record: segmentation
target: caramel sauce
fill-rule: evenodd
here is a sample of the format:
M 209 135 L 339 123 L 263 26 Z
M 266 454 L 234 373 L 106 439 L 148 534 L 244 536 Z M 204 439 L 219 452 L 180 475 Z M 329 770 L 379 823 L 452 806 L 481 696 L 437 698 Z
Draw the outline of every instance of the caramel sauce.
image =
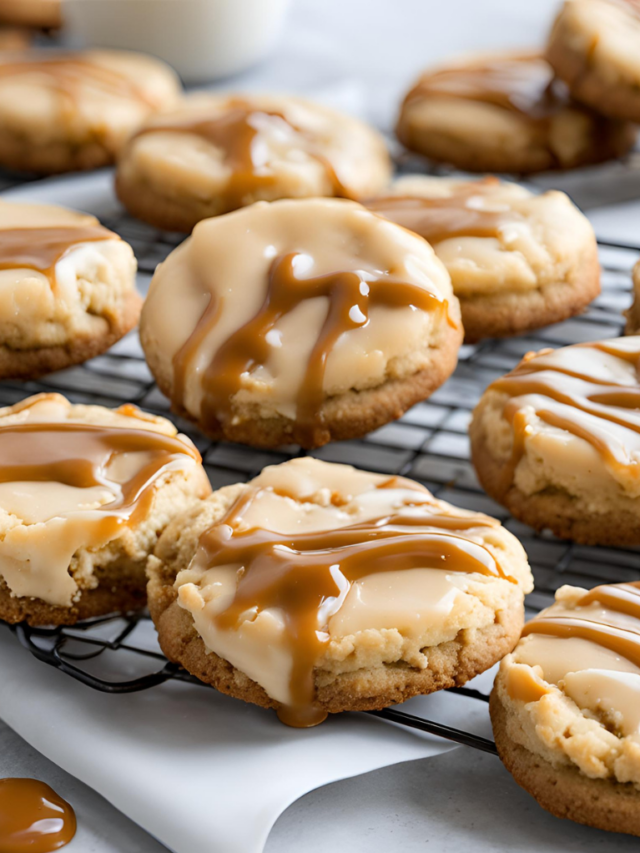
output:
M 337 340 L 343 333 L 365 326 L 369 321 L 369 308 L 373 306 L 402 307 L 413 306 L 427 312 L 438 310 L 447 314 L 450 324 L 454 325 L 448 314 L 448 302 L 441 297 L 418 286 L 387 278 L 371 281 L 364 274 L 354 271 L 343 271 L 310 278 L 297 278 L 295 274 L 296 252 L 275 258 L 270 270 L 265 301 L 256 316 L 234 332 L 222 343 L 204 374 L 203 383 L 204 395 L 201 417 L 205 424 L 225 423 L 233 418 L 233 397 L 243 386 L 243 375 L 267 361 L 271 350 L 267 335 L 280 319 L 306 300 L 326 296 L 329 305 L 326 318 L 312 352 L 298 393 L 296 420 L 292 438 L 306 448 L 318 444 L 323 421 L 321 409 L 324 397 L 323 382 L 327 360 Z M 215 323 L 220 306 L 213 296 L 203 316 L 186 343 L 177 353 L 173 362 L 176 399 L 182 402 L 186 374 L 192 359 L 200 344 Z
M 454 237 L 491 237 L 498 238 L 503 227 L 515 221 L 522 221 L 522 217 L 513 210 L 493 211 L 471 206 L 472 199 L 480 197 L 486 190 L 499 184 L 498 179 L 489 177 L 479 181 L 466 183 L 454 188 L 451 195 L 447 197 L 429 198 L 421 196 L 394 195 L 374 198 L 361 202 L 370 210 L 418 234 L 433 244 Z
M 277 187 L 280 179 L 262 159 L 256 145 L 261 135 L 261 129 L 266 123 L 275 130 L 279 128 L 295 135 L 295 146 L 321 163 L 330 182 L 335 196 L 349 198 L 354 197 L 340 180 L 330 160 L 320 152 L 317 143 L 312 134 L 294 126 L 282 112 L 274 109 L 260 108 L 238 99 L 231 104 L 228 110 L 211 119 L 199 120 L 176 118 L 153 124 L 139 131 L 132 139 L 158 132 L 180 132 L 199 136 L 211 143 L 223 152 L 223 163 L 231 173 L 224 193 L 226 210 L 236 209 L 254 201 L 260 196 Z
M 117 235 L 100 225 L 96 224 L 80 226 L 0 229 L 0 270 L 25 268 L 37 270 L 47 276 L 53 285 L 55 281 L 55 266 L 70 249 L 80 243 L 117 239 Z
M 132 525 L 147 513 L 154 493 L 155 483 L 174 461 L 186 455 L 200 462 L 198 451 L 177 438 L 148 430 L 101 426 L 68 422 L 63 423 L 34 422 L 0 426 L 0 482 L 54 482 L 78 488 L 102 486 L 115 494 L 115 500 L 95 510 L 102 516 L 98 521 L 82 520 L 88 535 L 93 531 L 95 542 L 111 539 L 123 525 Z M 149 459 L 130 480 L 123 484 L 110 480 L 106 470 L 109 464 L 117 455 L 144 451 Z
M 39 74 L 46 78 L 47 84 L 76 104 L 80 91 L 89 85 L 113 96 L 138 100 L 154 110 L 157 105 L 125 75 L 77 56 L 68 56 L 44 57 L 40 59 L 32 59 L 27 55 L 23 60 L 12 56 L 10 61 L 0 62 L 0 78 L 16 77 L 28 74 Z
M 576 369 L 557 364 L 553 365 L 539 361 L 535 356 L 526 357 L 512 372 L 492 383 L 490 389 L 506 394 L 511 398 L 505 407 L 503 415 L 512 425 L 514 440 L 511 460 L 503 475 L 510 481 L 524 452 L 527 423 L 525 415 L 520 409 L 520 397 L 535 395 L 531 400 L 536 415 L 542 422 L 564 430 L 588 442 L 614 470 L 627 471 L 638 468 L 638 463 L 630 456 L 630 450 L 640 450 L 640 382 L 636 385 L 621 384 L 612 380 L 598 379 L 580 370 L 579 351 L 583 348 L 590 348 L 616 357 L 640 367 L 640 351 L 621 352 L 603 342 L 576 346 Z M 624 442 L 611 430 L 610 425 L 623 428 L 625 438 Z
M 47 784 L 33 779 L 23 778 L 0 778 L 0 852 L 5 853 L 49 853 L 65 846 L 72 840 L 76 832 L 76 817 L 72 807 Z
M 608 623 L 605 614 L 599 614 L 597 620 L 593 618 L 582 618 L 579 612 L 560 615 L 544 615 L 535 618 L 526 624 L 522 633 L 523 637 L 532 634 L 543 634 L 563 638 L 579 638 L 595 643 L 625 658 L 640 668 L 640 581 L 626 584 L 599 586 L 584 595 L 578 602 L 578 608 L 598 601 L 607 609 L 623 613 L 638 620 L 638 628 L 622 627 Z
M 194 563 L 208 569 L 229 565 L 239 565 L 237 589 L 230 604 L 213 618 L 218 629 L 236 631 L 248 612 L 275 608 L 284 615 L 287 642 L 293 663 L 290 681 L 291 704 L 279 710 L 280 719 L 288 725 L 302 727 L 316 725 L 326 718 L 327 712 L 315 703 L 314 671 L 329 641 L 328 622 L 341 606 L 346 591 L 357 580 L 379 573 L 418 569 L 437 569 L 449 572 L 477 573 L 514 582 L 485 547 L 465 537 L 465 530 L 496 526 L 497 522 L 485 516 L 467 518 L 440 515 L 435 507 L 426 503 L 409 503 L 385 516 L 332 530 L 284 534 L 243 524 L 243 515 L 260 490 L 248 489 L 221 521 L 202 534 Z
M 510 698 L 515 701 L 521 701 L 525 703 L 536 702 L 549 692 L 549 689 L 539 680 L 535 676 L 529 668 L 521 666 L 520 667 L 511 669 L 509 673 L 507 688 Z
M 566 105 L 569 99 L 565 85 L 555 78 L 551 68 L 542 57 L 534 54 L 524 54 L 520 56 L 501 57 L 481 63 L 438 70 L 424 76 L 408 94 L 405 99 L 405 105 L 424 98 L 441 97 L 466 99 L 490 104 L 520 115 L 532 123 L 544 123 Z

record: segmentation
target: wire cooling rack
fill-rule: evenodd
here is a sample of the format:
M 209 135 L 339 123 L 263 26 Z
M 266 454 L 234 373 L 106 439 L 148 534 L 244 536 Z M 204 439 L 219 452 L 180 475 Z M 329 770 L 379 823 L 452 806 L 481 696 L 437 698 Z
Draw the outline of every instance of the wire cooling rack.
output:
M 526 547 L 537 587 L 527 598 L 527 606 L 535 611 L 550 604 L 556 589 L 567 582 L 589 588 L 597 584 L 640 579 L 640 550 L 588 547 L 560 540 L 546 532 L 539 534 L 512 518 L 504 508 L 494 502 L 481 490 L 469 459 L 467 428 L 473 407 L 488 384 L 513 367 L 527 351 L 619 336 L 623 328 L 622 312 L 630 303 L 630 270 L 640 255 L 640 245 L 601 240 L 602 293 L 583 315 L 523 337 L 484 341 L 478 345 L 461 347 L 458 367 L 449 381 L 426 401 L 415 406 L 400 419 L 359 440 L 332 443 L 312 453 L 329 462 L 345 462 L 368 470 L 411 477 L 425 484 L 435 495 L 456 505 L 496 516 Z M 155 386 L 140 348 L 135 332 L 116 344 L 108 353 L 81 365 L 34 382 L 7 382 L 0 384 L 0 404 L 7 405 L 40 391 L 59 391 L 75 402 L 116 406 L 128 401 L 173 420 L 197 445 L 214 489 L 256 476 L 266 465 L 279 463 L 303 452 L 293 445 L 270 451 L 208 441 L 189 423 L 171 415 L 168 402 Z M 13 628 L 21 643 L 40 660 L 93 688 L 114 694 L 150 689 L 170 679 L 204 685 L 160 654 L 148 615 L 138 614 L 127 617 L 105 617 L 72 628 L 34 629 L 22 624 Z M 139 262 L 141 288 L 145 288 L 155 268 L 184 237 L 163 233 L 123 214 L 101 220 L 131 244 Z M 393 709 L 369 713 L 495 754 L 495 744 L 484 737 Z M 486 693 L 468 688 L 458 688 L 448 691 L 486 703 Z M 0 176 L 0 189 L 20 182 Z

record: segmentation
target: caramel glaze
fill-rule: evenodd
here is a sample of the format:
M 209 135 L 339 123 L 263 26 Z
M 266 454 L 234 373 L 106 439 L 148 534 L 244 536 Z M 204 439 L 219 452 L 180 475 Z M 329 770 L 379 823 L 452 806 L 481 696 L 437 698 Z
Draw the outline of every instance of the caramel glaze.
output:
M 52 284 L 55 285 L 55 266 L 72 247 L 82 243 L 118 239 L 117 235 L 100 225 L 96 224 L 82 226 L 22 228 L 0 230 L 0 270 L 29 268 L 36 270 L 47 276 Z
M 93 523 L 88 520 L 82 522 L 87 526 L 87 536 L 97 543 L 111 540 L 123 525 L 132 525 L 145 516 L 149 508 L 157 481 L 177 459 L 187 455 L 200 462 L 199 451 L 177 438 L 148 430 L 123 428 L 66 422 L 62 423 L 23 423 L 0 427 L 0 482 L 23 482 L 27 481 L 54 482 L 78 488 L 101 486 L 116 494 L 115 500 L 95 509 L 102 517 Z M 111 460 L 118 454 L 142 452 L 148 455 L 148 460 L 133 478 L 123 484 L 110 480 L 106 471 Z
M 274 109 L 260 108 L 238 99 L 232 102 L 227 110 L 214 118 L 202 120 L 184 119 L 170 119 L 145 127 L 135 135 L 133 139 L 156 132 L 178 132 L 196 135 L 205 139 L 223 152 L 223 162 L 230 172 L 228 183 L 224 192 L 225 210 L 236 209 L 254 201 L 279 185 L 279 177 L 265 164 L 256 159 L 255 141 L 260 137 L 262 123 L 267 122 L 275 128 L 279 127 L 295 133 L 297 147 L 321 163 L 330 182 L 334 196 L 349 198 L 354 196 L 340 180 L 330 160 L 319 151 L 316 141 L 311 133 L 294 126 L 284 113 Z
M 156 104 L 125 75 L 77 56 L 60 55 L 55 57 L 38 59 L 30 59 L 27 53 L 26 59 L 19 59 L 12 55 L 10 61 L 0 62 L 0 78 L 17 77 L 26 74 L 38 74 L 44 76 L 48 85 L 75 103 L 81 90 L 89 84 L 115 97 L 130 98 L 140 101 L 150 108 L 156 108 Z
M 465 183 L 453 188 L 452 195 L 445 197 L 430 198 L 421 196 L 390 195 L 369 199 L 361 202 L 370 210 L 420 235 L 434 245 L 443 240 L 456 237 L 488 237 L 499 238 L 502 228 L 515 221 L 523 221 L 523 217 L 511 210 L 493 211 L 471 206 L 470 201 L 499 184 L 498 178 L 488 177 L 479 181 Z
M 519 56 L 501 57 L 481 63 L 442 69 L 426 74 L 407 95 L 404 102 L 405 106 L 422 98 L 443 97 L 477 101 L 493 105 L 518 114 L 532 123 L 544 123 L 570 102 L 564 84 L 555 78 L 552 69 L 541 56 L 534 54 L 524 54 Z
M 578 601 L 578 607 L 586 606 L 595 602 L 602 604 L 604 608 L 631 616 L 638 620 L 637 628 L 623 627 L 610 624 L 604 614 L 599 614 L 596 622 L 590 613 L 589 618 L 582 618 L 579 612 L 555 616 L 551 614 L 535 618 L 526 624 L 522 633 L 523 637 L 532 634 L 543 634 L 563 638 L 577 638 L 589 641 L 608 649 L 633 663 L 640 668 L 640 581 L 626 584 L 600 586 L 593 589 Z
M 437 508 L 427 503 L 410 502 L 387 516 L 332 530 L 298 534 L 285 534 L 243 525 L 243 514 L 260 490 L 250 488 L 231 508 L 225 518 L 201 535 L 195 563 L 208 569 L 233 564 L 240 566 L 236 596 L 224 611 L 215 616 L 216 626 L 222 630 L 237 630 L 247 612 L 276 608 L 283 613 L 293 665 L 290 681 L 291 705 L 280 707 L 278 714 L 283 723 L 297 727 L 313 726 L 323 721 L 328 713 L 315 703 L 314 672 L 330 639 L 327 632 L 329 620 L 340 608 L 347 591 L 355 581 L 378 573 L 429 568 L 453 572 L 476 573 L 515 582 L 496 561 L 488 549 L 465 537 L 465 530 L 496 526 L 497 522 L 485 516 L 461 517 L 439 515 Z
M 490 389 L 506 394 L 511 398 L 505 407 L 503 415 L 511 424 L 514 436 L 511 461 L 503 473 L 507 482 L 511 482 L 517 465 L 524 453 L 527 423 L 525 414 L 519 408 L 519 397 L 536 394 L 535 415 L 545 423 L 564 430 L 590 443 L 614 470 L 628 470 L 638 465 L 630 458 L 629 450 L 640 449 L 640 383 L 630 386 L 595 378 L 580 371 L 579 350 L 586 347 L 624 359 L 640 368 L 640 351 L 625 352 L 619 351 L 604 342 L 576 345 L 576 369 L 538 362 L 534 354 L 527 357 L 510 373 L 491 384 Z M 610 424 L 625 429 L 625 443 L 607 428 Z
M 234 332 L 219 348 L 204 375 L 203 384 L 204 395 L 200 421 L 212 426 L 230 421 L 233 415 L 233 397 L 242 387 L 244 374 L 267 361 L 271 348 L 266 336 L 280 319 L 308 299 L 327 297 L 329 304 L 326 319 L 313 349 L 298 394 L 293 439 L 305 447 L 315 446 L 322 431 L 323 382 L 327 360 L 337 340 L 343 333 L 368 325 L 370 306 L 404 307 L 413 306 L 427 312 L 438 310 L 445 314 L 451 325 L 455 325 L 448 315 L 448 302 L 440 296 L 421 287 L 389 278 L 369 280 L 369 276 L 357 271 L 342 271 L 311 278 L 296 278 L 294 269 L 296 252 L 275 258 L 269 273 L 267 294 L 264 303 L 254 318 Z M 174 397 L 181 405 L 184 399 L 185 378 L 194 354 L 215 323 L 221 306 L 213 296 L 191 336 L 174 357 Z
M 65 846 L 72 840 L 76 832 L 76 817 L 72 807 L 48 785 L 37 780 L 25 778 L 0 778 L 0 852 L 5 853 L 49 853 Z

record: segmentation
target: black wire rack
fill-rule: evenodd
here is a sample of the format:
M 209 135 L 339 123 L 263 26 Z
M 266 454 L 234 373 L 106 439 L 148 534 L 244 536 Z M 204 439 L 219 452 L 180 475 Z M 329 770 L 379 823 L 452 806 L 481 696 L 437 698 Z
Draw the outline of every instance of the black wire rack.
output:
M 345 462 L 368 470 L 411 477 L 425 484 L 437 496 L 463 508 L 484 512 L 500 519 L 523 543 L 532 567 L 536 588 L 527 598 L 527 606 L 534 611 L 551 604 L 556 589 L 567 582 L 589 588 L 596 584 L 640 580 L 640 550 L 588 547 L 558 539 L 546 531 L 539 534 L 516 520 L 482 491 L 470 462 L 467 429 L 473 407 L 488 384 L 513 367 L 527 351 L 620 336 L 623 324 L 622 311 L 630 304 L 630 271 L 640 254 L 640 241 L 636 244 L 606 240 L 600 241 L 602 293 L 584 314 L 525 336 L 462 347 L 455 374 L 427 400 L 413 407 L 398 421 L 387 425 L 360 440 L 332 443 L 312 453 L 325 461 Z M 130 334 L 105 354 L 86 363 L 35 382 L 7 382 L 0 384 L 0 405 L 9 405 L 35 392 L 59 391 L 75 402 L 116 406 L 128 401 L 171 420 L 196 443 L 214 489 L 256 476 L 266 465 L 280 463 L 303 452 L 293 445 L 271 451 L 209 441 L 187 422 L 170 414 L 168 401 L 157 389 L 146 365 L 136 334 Z M 70 628 L 36 629 L 23 624 L 12 627 L 21 644 L 37 658 L 91 688 L 110 693 L 124 693 L 150 689 L 172 679 L 202 685 L 198 680 L 164 658 L 154 640 L 148 614 L 98 618 Z M 101 220 L 131 244 L 138 259 L 141 290 L 145 290 L 156 266 L 184 239 L 184 235 L 163 233 L 123 214 Z M 371 713 L 382 718 L 494 754 L 494 742 L 466 730 L 455 728 L 393 708 Z M 472 688 L 456 688 L 448 691 L 486 704 L 488 695 Z

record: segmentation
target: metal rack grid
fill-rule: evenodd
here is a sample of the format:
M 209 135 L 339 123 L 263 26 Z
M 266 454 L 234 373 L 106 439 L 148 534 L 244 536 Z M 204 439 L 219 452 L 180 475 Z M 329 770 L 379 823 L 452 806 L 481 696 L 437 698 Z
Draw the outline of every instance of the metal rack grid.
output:
M 330 444 L 311 453 L 324 461 L 347 462 L 363 469 L 411 477 L 425 484 L 434 494 L 459 506 L 493 515 L 521 540 L 529 556 L 537 588 L 526 601 L 534 611 L 549 605 L 557 588 L 566 582 L 584 586 L 640 579 L 640 551 L 633 549 L 595 548 L 562 541 L 545 532 L 539 534 L 512 518 L 505 509 L 486 496 L 479 485 L 469 459 L 467 428 L 472 410 L 488 383 L 512 368 L 527 351 L 619 336 L 623 322 L 621 312 L 630 304 L 630 269 L 640 255 L 640 245 L 600 241 L 603 292 L 583 315 L 523 337 L 484 341 L 478 345 L 461 347 L 458 367 L 450 380 L 426 401 L 415 406 L 400 419 L 359 440 Z M 39 391 L 60 391 L 74 401 L 114 406 L 129 402 L 172 419 L 197 445 L 214 489 L 256 476 L 264 466 L 281 462 L 304 452 L 292 445 L 271 451 L 208 441 L 189 423 L 171 415 L 168 402 L 153 383 L 135 334 L 130 334 L 102 357 L 35 382 L 5 382 L 0 387 L 0 404 L 7 405 Z M 169 679 L 202 683 L 164 658 L 154 643 L 136 641 L 140 629 L 150 622 L 145 614 L 126 617 L 105 617 L 69 629 L 33 629 L 21 624 L 13 628 L 21 643 L 38 658 L 95 689 L 115 693 L 149 689 Z M 123 215 L 102 221 L 131 244 L 139 261 L 140 283 L 144 290 L 157 264 L 183 239 L 183 235 L 166 234 Z M 491 740 L 393 709 L 386 709 L 372 714 L 495 754 Z M 475 689 L 459 688 L 451 691 L 485 703 L 489 697 Z M 139 674 L 141 660 L 151 670 Z M 105 675 L 98 662 L 108 658 Z M 132 668 L 131 656 L 139 660 Z

